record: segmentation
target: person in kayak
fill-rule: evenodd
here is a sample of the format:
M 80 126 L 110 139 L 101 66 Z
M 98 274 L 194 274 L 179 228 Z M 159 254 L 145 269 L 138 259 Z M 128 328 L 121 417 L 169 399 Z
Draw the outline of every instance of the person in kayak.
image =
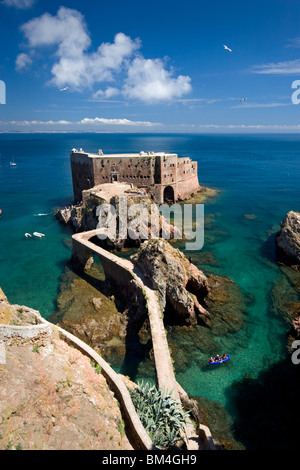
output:
M 222 356 L 218 355 L 215 358 L 211 357 L 209 361 L 211 363 L 219 362 L 225 360 L 227 358 L 227 354 L 223 354 Z

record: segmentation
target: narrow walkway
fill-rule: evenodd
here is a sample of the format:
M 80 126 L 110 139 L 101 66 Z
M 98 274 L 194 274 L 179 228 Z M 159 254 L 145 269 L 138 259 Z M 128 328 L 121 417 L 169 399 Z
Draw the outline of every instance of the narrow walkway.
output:
M 142 274 L 136 271 L 133 263 L 129 260 L 123 259 L 113 254 L 89 241 L 92 238 L 96 235 L 96 231 L 92 231 L 73 235 L 73 239 L 80 243 L 100 257 L 110 261 L 130 272 L 133 278 L 137 283 L 146 295 L 147 301 L 147 306 L 153 346 L 155 365 L 158 385 L 160 389 L 172 394 L 173 398 L 180 401 L 179 394 L 177 388 L 175 376 L 171 359 L 163 321 L 163 313 L 159 301 L 158 292 L 146 286 L 142 278 Z
M 73 235 L 73 249 L 76 253 L 76 242 L 79 243 L 78 251 L 82 245 L 88 250 L 83 257 L 83 263 L 87 262 L 89 257 L 88 253 L 94 253 L 98 255 L 101 260 L 112 262 L 110 276 L 113 272 L 113 268 L 117 266 L 124 269 L 124 275 L 130 273 L 131 277 L 140 287 L 146 299 L 153 346 L 154 358 L 158 387 L 166 392 L 171 394 L 176 401 L 181 402 L 178 386 L 176 380 L 170 353 L 163 321 L 163 312 L 159 300 L 158 291 L 152 289 L 145 284 L 143 275 L 134 265 L 130 260 L 123 259 L 113 254 L 89 241 L 92 238 L 96 236 L 96 230 L 85 232 Z M 200 425 L 200 439 L 196 434 L 193 424 L 188 424 L 186 428 L 187 442 L 187 446 L 188 450 L 214 450 L 214 444 L 209 430 L 206 426 Z

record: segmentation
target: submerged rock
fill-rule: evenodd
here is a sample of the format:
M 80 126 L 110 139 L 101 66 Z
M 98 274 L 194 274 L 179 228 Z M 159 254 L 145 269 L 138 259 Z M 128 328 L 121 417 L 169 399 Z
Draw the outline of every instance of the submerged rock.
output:
M 277 246 L 279 248 L 278 252 L 278 256 L 280 260 L 284 262 L 284 264 L 291 265 L 296 268 L 300 270 L 300 213 L 298 212 L 290 211 L 283 222 L 281 222 L 281 230 L 276 238 Z
M 83 273 L 81 278 L 67 266 L 62 279 L 61 291 L 58 297 L 57 302 L 58 308 L 57 312 L 50 317 L 50 321 L 58 324 L 63 328 L 75 335 L 92 347 L 104 357 L 114 352 L 121 356 L 124 352 L 125 339 L 128 322 L 127 312 L 124 306 L 116 306 L 116 302 L 112 298 L 112 291 L 109 285 L 104 282 L 104 274 L 99 265 L 93 267 L 89 272 L 89 274 Z M 115 337 L 123 341 L 117 343 L 112 341 Z

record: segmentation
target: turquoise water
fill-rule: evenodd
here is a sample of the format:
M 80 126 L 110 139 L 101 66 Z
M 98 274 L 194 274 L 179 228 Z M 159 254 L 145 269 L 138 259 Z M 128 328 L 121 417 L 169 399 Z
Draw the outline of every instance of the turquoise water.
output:
M 279 224 L 289 210 L 299 210 L 300 190 L 299 135 L 238 135 L 140 135 L 108 134 L 46 135 L 0 135 L 0 207 L 3 211 L 0 221 L 0 284 L 11 302 L 30 306 L 39 310 L 46 318 L 55 311 L 61 276 L 70 257 L 70 232 L 59 224 L 53 216 L 56 209 L 72 202 L 72 187 L 69 154 L 73 147 L 81 147 L 88 151 L 95 151 L 101 147 L 106 153 L 148 150 L 177 152 L 180 156 L 188 156 L 198 161 L 199 180 L 204 185 L 221 189 L 221 195 L 205 207 L 206 214 L 216 215 L 215 222 L 220 230 L 220 236 L 213 241 L 206 232 L 205 251 L 214 253 L 221 266 L 206 268 L 213 273 L 228 276 L 234 280 L 245 295 L 252 294 L 252 303 L 247 306 L 247 315 L 244 328 L 236 334 L 217 338 L 221 350 L 214 353 L 228 352 L 231 356 L 231 361 L 218 368 L 207 368 L 207 354 L 195 349 L 188 365 L 177 371 L 177 379 L 189 393 L 217 400 L 224 404 L 229 411 L 234 407 L 228 391 L 234 381 L 240 380 L 246 375 L 255 376 L 262 370 L 279 361 L 285 357 L 286 332 L 288 327 L 271 307 L 270 296 L 275 283 L 280 283 L 283 275 L 276 262 L 274 246 L 274 235 L 280 228 Z M 46 233 L 46 239 L 26 239 L 23 234 L 36 231 Z M 12 158 L 17 162 L 16 168 L 9 165 Z

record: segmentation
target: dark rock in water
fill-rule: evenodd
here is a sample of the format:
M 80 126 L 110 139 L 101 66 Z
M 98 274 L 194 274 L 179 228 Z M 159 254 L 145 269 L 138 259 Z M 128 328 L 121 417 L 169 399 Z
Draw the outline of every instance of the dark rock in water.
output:
M 287 266 L 281 265 L 280 267 L 282 274 L 275 284 L 271 292 L 271 297 L 270 295 L 272 311 L 276 314 L 280 314 L 285 322 L 291 327 L 289 342 L 291 342 L 300 336 L 298 317 L 300 317 L 300 271 L 292 269 Z
M 242 443 L 236 440 L 233 431 L 233 421 L 226 411 L 223 405 L 217 401 L 200 396 L 195 397 L 199 405 L 202 417 L 202 421 L 204 425 L 208 426 L 211 431 L 214 438 L 214 441 L 218 450 L 246 450 Z
M 212 267 L 220 267 L 221 265 L 219 261 L 212 252 L 203 252 L 201 251 L 194 254 L 193 254 L 191 263 L 192 262 L 195 264 L 204 265 Z
M 50 320 L 58 324 L 75 335 L 100 352 L 103 356 L 107 357 L 114 351 L 120 356 L 124 356 L 126 331 L 128 322 L 126 311 L 111 298 L 112 293 L 104 280 L 103 273 L 99 270 L 100 266 L 96 266 L 91 269 L 88 274 L 85 273 L 83 278 L 79 276 L 67 267 L 64 275 L 60 294 L 57 300 L 58 310 Z
M 288 265 L 295 267 L 296 269 L 300 269 L 300 213 L 296 212 L 290 211 L 283 222 L 281 222 L 281 230 L 277 236 L 276 239 L 278 250 L 278 256 L 279 260 Z
M 194 265 L 177 249 L 173 247 L 166 240 L 160 239 L 158 240 L 152 240 L 143 243 L 137 254 L 131 258 L 137 268 L 142 274 L 151 287 L 159 292 L 161 305 L 164 311 L 168 305 L 174 310 L 174 316 L 181 320 L 182 323 L 191 324 L 197 324 L 197 317 L 208 324 L 209 314 L 201 303 L 209 291 L 207 279 L 205 275 Z
M 252 293 L 248 292 L 250 293 L 245 294 L 245 303 L 247 306 L 251 306 L 255 305 L 256 301 L 255 297 Z
M 239 331 L 244 325 L 244 320 L 246 311 L 244 303 L 244 298 L 239 288 L 230 278 L 210 275 L 208 281 L 210 289 L 205 301 L 207 307 L 211 314 L 211 326 L 212 330 L 215 335 L 226 335 L 226 334 Z

